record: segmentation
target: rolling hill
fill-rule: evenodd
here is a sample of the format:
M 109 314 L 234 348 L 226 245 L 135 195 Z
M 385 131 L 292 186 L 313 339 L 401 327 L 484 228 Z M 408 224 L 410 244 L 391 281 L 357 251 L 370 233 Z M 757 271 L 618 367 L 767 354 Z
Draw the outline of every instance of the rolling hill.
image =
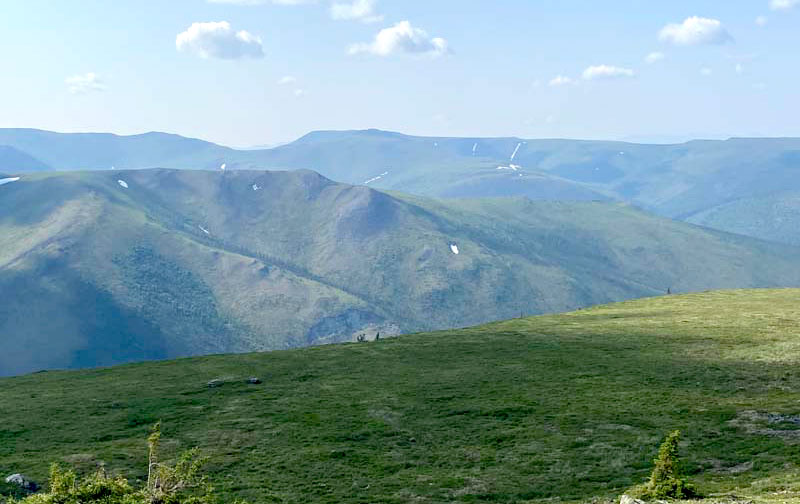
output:
M 769 240 L 800 245 L 800 225 L 796 210 L 800 188 L 800 139 L 738 138 L 722 141 L 694 141 L 673 145 L 649 145 L 619 142 L 566 140 L 529 140 L 514 138 L 451 138 L 417 137 L 376 130 L 312 132 L 292 143 L 271 149 L 236 150 L 198 140 L 160 133 L 125 136 L 92 133 L 65 134 L 23 129 L 0 129 L 0 145 L 11 146 L 56 170 L 168 168 L 185 169 L 218 169 L 224 163 L 228 169 L 311 169 L 337 181 L 433 197 L 490 197 L 523 196 L 530 199 L 567 201 L 612 200 L 627 202 L 667 217 Z
M 218 169 L 227 153 L 236 151 L 212 143 L 171 134 L 153 132 L 137 135 L 123 136 L 105 133 L 60 133 L 34 129 L 0 128 L 0 145 L 12 147 L 47 164 L 52 170 L 108 170 L 112 168 L 123 169 L 135 169 L 161 167 L 185 169 Z M 15 173 L 28 171 L 21 167 L 10 166 L 4 170 Z
M 693 482 L 716 502 L 797 502 L 800 492 L 797 449 L 800 390 L 798 290 L 714 292 L 640 300 L 562 314 L 507 321 L 479 327 L 403 337 L 371 343 L 338 345 L 260 354 L 218 356 L 72 372 L 48 372 L 1 380 L 0 474 L 23 472 L 44 483 L 49 462 L 76 465 L 80 471 L 94 471 L 99 463 L 139 479 L 146 475 L 146 435 L 149 424 L 163 420 L 165 449 L 172 454 L 197 445 L 209 456 L 212 481 L 226 496 L 247 498 L 251 503 L 382 502 L 608 502 L 625 488 L 646 478 L 661 438 L 672 429 L 682 429 L 685 441 L 680 448 Z M 259 386 L 245 383 L 252 375 L 264 381 Z
M 0 375 L 44 369 L 91 366 L 212 353 L 277 349 L 352 340 L 359 335 L 391 334 L 465 326 L 524 315 L 561 311 L 635 297 L 718 288 L 800 286 L 800 251 L 655 217 L 623 204 L 595 202 L 537 202 L 522 198 L 439 200 L 383 192 L 336 183 L 310 171 L 279 172 L 152 170 L 46 173 L 27 175 L 0 188 L 0 292 L 7 293 L 0 305 Z

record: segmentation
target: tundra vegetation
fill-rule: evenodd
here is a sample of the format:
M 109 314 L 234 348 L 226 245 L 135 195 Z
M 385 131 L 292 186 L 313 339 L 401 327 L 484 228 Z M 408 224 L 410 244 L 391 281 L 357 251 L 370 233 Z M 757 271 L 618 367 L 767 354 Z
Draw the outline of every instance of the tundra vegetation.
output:
M 666 296 L 592 308 L 571 313 L 511 320 L 477 327 L 346 344 L 258 354 L 225 355 L 126 365 L 103 369 L 40 373 L 0 380 L 0 474 L 22 473 L 44 484 L 50 462 L 71 467 L 78 478 L 94 473 L 102 463 L 110 475 L 125 475 L 134 487 L 147 480 L 145 438 L 154 422 L 164 420 L 160 456 L 173 462 L 189 448 L 198 447 L 208 456 L 207 474 L 218 495 L 250 502 L 357 503 L 531 502 L 544 501 L 580 502 L 612 500 L 635 485 L 648 481 L 665 432 L 682 431 L 680 477 L 692 482 L 702 494 L 725 502 L 737 498 L 777 504 L 800 502 L 799 442 L 800 438 L 800 319 L 798 290 L 752 290 Z

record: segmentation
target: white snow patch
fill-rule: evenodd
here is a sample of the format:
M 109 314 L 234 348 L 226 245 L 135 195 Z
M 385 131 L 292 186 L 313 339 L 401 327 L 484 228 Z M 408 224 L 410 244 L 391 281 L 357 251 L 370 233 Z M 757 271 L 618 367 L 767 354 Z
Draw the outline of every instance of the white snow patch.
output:
M 210 232 L 202 226 L 200 225 L 198 225 L 199 229 L 205 233 L 206 235 L 210 235 Z
M 11 178 L 6 178 L 0 179 L 0 185 L 4 185 L 10 183 L 15 182 L 20 180 L 20 177 L 9 177 Z
M 256 184 L 253 184 L 252 187 L 253 191 L 257 191 L 262 188 L 260 187 Z
M 366 180 L 363 184 L 363 185 L 367 185 L 371 183 L 379 180 L 383 177 L 389 174 L 388 170 L 379 175 L 370 179 Z
M 520 165 L 511 164 L 508 166 L 499 166 L 498 165 L 497 170 L 507 170 L 514 171 L 514 172 L 518 171 L 521 167 Z
M 510 161 L 512 161 L 513 162 L 522 144 L 522 142 L 521 142 L 519 143 L 518 143 L 514 151 L 511 156 Z
M 226 163 L 224 163 L 220 166 L 220 170 L 225 171 L 226 169 L 226 165 L 227 167 Z
M 120 186 L 127 189 L 130 186 L 123 180 L 120 179 L 117 181 Z
M 478 145 L 477 141 L 473 146 L 472 149 L 472 155 L 474 156 L 476 153 Z
M 434 142 L 434 147 L 438 147 L 438 142 Z
M 452 243 L 449 245 L 451 252 L 456 255 L 457 255 L 460 253 L 457 244 Z
M 620 150 L 619 155 L 624 156 L 626 153 L 623 151 L 621 151 Z

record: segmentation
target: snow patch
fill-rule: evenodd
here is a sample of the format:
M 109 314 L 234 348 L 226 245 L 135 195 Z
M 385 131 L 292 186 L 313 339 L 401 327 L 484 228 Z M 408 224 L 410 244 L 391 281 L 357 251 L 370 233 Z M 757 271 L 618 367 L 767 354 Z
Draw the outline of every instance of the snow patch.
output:
M 221 171 L 225 171 L 227 166 L 226 163 L 222 163 L 224 164 L 221 164 L 220 169 Z
M 207 235 L 210 235 L 210 232 L 202 226 L 200 225 L 198 225 L 198 228 Z
M 9 177 L 11 178 L 6 178 L 0 179 L 0 185 L 4 185 L 10 183 L 15 182 L 20 180 L 20 177 Z
M 472 155 L 474 156 L 476 153 L 478 145 L 477 141 L 473 146 L 472 149 Z
M 370 179 L 366 180 L 363 184 L 363 185 L 367 185 L 373 182 L 375 182 L 379 180 L 390 173 L 387 171 L 379 175 Z
M 123 180 L 119 179 L 117 182 L 120 186 L 127 189 L 130 186 Z
M 438 147 L 438 142 L 434 142 L 434 147 Z
M 252 189 L 253 191 L 257 191 L 262 188 L 260 187 L 256 184 L 254 184 L 252 185 Z
M 522 142 L 519 142 L 516 147 L 514 151 L 511 156 L 510 161 L 514 161 L 517 154 L 519 150 L 522 145 Z
M 499 166 L 498 165 L 497 170 L 510 170 L 515 172 L 523 168 L 519 165 L 511 164 L 508 166 Z
M 459 249 L 457 245 L 458 244 L 452 243 L 449 246 L 452 253 L 456 255 L 459 255 Z

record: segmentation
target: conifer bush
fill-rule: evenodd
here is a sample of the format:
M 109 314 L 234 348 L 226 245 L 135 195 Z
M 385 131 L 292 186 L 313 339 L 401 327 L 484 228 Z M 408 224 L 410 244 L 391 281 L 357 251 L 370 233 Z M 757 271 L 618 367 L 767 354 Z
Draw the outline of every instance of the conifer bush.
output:
M 122 476 L 110 477 L 102 468 L 90 476 L 79 479 L 74 471 L 61 469 L 56 463 L 51 466 L 48 491 L 31 495 L 19 500 L 10 500 L 11 504 L 219 504 L 223 501 L 217 496 L 202 471 L 207 458 L 201 457 L 197 449 L 187 451 L 172 465 L 159 461 L 159 444 L 161 436 L 160 422 L 154 426 L 148 439 L 149 452 L 148 461 L 148 480 L 143 488 L 135 488 Z
M 657 456 L 654 460 L 654 468 L 647 482 L 629 489 L 626 493 L 632 497 L 639 499 L 689 499 L 699 496 L 694 486 L 686 480 L 681 471 L 681 464 L 678 453 L 681 431 L 675 430 L 669 434 L 661 445 Z

